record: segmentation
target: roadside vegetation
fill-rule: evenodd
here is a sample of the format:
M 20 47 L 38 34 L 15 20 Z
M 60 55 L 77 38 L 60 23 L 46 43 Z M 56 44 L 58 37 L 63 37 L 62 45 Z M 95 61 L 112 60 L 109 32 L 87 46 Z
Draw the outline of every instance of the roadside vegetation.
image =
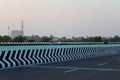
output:
M 53 35 L 47 36 L 43 36 L 41 37 L 37 35 L 33 36 L 29 36 L 21 37 L 23 36 L 18 36 L 12 39 L 11 37 L 7 36 L 0 36 L 0 42 L 120 42 L 120 37 L 116 35 L 117 36 L 111 37 L 107 37 L 109 38 L 99 36 L 85 37 L 81 36 L 83 37 L 75 37 L 69 38 L 65 37 L 65 36 L 60 38 L 58 37 L 54 37 Z

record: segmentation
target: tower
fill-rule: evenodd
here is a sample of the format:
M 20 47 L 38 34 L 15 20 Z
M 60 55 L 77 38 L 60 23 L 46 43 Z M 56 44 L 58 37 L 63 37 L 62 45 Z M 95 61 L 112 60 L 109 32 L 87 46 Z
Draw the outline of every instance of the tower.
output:
M 22 24 L 21 28 L 22 26 L 21 32 L 22 30 L 22 35 L 24 38 L 24 32 L 23 27 L 24 29 L 23 19 L 21 23 Z

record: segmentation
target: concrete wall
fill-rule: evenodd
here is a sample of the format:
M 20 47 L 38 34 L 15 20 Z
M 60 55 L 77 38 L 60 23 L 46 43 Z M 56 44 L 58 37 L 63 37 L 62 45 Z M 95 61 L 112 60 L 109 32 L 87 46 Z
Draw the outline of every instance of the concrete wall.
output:
M 49 63 L 65 61 L 72 60 L 88 58 L 104 56 L 116 55 L 120 54 L 120 44 L 110 44 L 104 45 L 106 44 L 101 44 L 99 45 L 45 45 L 23 46 L 0 46 L 0 69 L 10 68 L 14 67 L 30 65 L 35 64 L 40 64 Z

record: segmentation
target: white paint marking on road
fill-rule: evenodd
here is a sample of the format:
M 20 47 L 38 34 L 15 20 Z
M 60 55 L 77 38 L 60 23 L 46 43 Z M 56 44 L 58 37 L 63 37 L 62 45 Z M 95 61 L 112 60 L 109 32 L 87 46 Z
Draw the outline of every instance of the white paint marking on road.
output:
M 96 68 L 80 68 L 78 69 L 87 70 L 91 70 L 104 71 L 111 71 L 116 72 L 120 72 L 120 69 L 108 69 Z
M 76 69 L 73 67 L 65 67 L 59 66 L 61 67 L 57 66 L 30 66 L 28 67 L 33 67 L 34 69 L 34 67 L 38 68 L 42 67 L 40 68 L 53 68 L 66 69 Z
M 79 68 L 74 69 L 65 71 L 63 72 L 66 73 L 67 73 L 79 70 Z
M 48 68 L 59 69 L 73 69 L 71 71 L 69 70 L 68 71 L 69 72 L 75 71 L 80 70 L 89 70 L 102 71 L 107 71 L 120 72 L 120 69 L 110 69 L 98 68 L 89 68 L 77 67 L 66 67 L 54 66 L 30 66 L 28 67 L 39 68 Z M 66 72 L 67 72 L 67 71 L 66 71 Z
M 107 63 L 100 63 L 102 64 L 98 64 L 97 66 L 101 66 L 109 64 Z

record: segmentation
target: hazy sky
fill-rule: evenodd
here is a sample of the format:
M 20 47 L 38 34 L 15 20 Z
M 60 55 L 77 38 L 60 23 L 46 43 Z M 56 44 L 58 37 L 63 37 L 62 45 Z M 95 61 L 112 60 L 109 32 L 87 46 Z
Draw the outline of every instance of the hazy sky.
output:
M 60 37 L 65 36 L 69 37 L 76 36 L 93 36 L 97 35 L 104 36 L 109 36 L 120 35 L 120 0 L 0 0 L 0 35 L 7 35 L 8 31 L 8 25 L 12 31 L 12 29 L 20 29 L 21 25 L 21 21 L 23 18 L 24 22 L 24 26 L 25 35 L 38 35 L 40 36 L 54 34 L 52 35 Z

